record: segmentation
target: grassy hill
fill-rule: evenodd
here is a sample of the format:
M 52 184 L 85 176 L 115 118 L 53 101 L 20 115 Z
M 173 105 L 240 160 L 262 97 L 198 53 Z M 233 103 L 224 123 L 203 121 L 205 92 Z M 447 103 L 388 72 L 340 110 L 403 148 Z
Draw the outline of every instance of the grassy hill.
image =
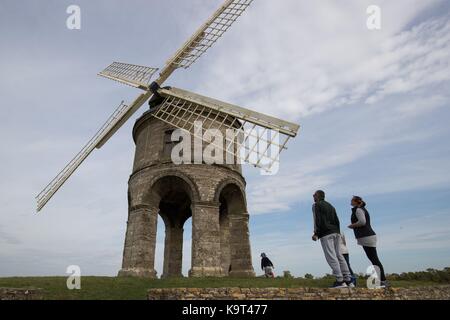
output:
M 22 277 L 0 278 L 0 287 L 19 288 L 39 288 L 44 289 L 44 299 L 99 299 L 103 300 L 112 299 L 131 299 L 135 300 L 142 299 L 146 299 L 146 293 L 148 289 L 153 288 L 188 287 L 195 287 L 199 288 L 212 287 L 315 287 L 324 288 L 329 286 L 333 280 L 332 278 L 313 279 L 295 278 L 277 278 L 273 279 L 259 278 L 201 278 L 146 279 L 134 278 L 100 277 L 86 276 L 81 278 L 81 290 L 68 290 L 66 286 L 67 277 Z M 410 287 L 436 285 L 436 281 L 412 280 L 398 280 L 396 281 L 391 281 L 393 287 Z M 361 278 L 358 283 L 362 285 L 366 282 Z

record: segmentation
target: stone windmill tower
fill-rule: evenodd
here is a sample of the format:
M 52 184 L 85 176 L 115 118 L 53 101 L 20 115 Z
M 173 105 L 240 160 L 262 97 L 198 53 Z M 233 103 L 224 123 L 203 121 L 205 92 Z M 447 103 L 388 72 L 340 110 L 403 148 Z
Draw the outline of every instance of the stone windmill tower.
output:
M 144 90 L 131 105 L 121 104 L 96 134 L 77 155 L 42 191 L 37 197 L 37 210 L 41 210 L 52 197 L 95 148 L 101 148 L 128 119 L 148 100 L 151 108 L 136 121 L 133 132 L 136 149 L 132 175 L 129 180 L 128 200 L 129 208 L 122 267 L 118 275 L 129 276 L 156 277 L 154 266 L 158 214 L 163 218 L 166 231 L 165 239 L 163 277 L 181 276 L 182 265 L 183 225 L 192 216 L 192 264 L 189 276 L 253 276 L 248 224 L 249 216 L 246 203 L 245 183 L 240 163 L 247 162 L 268 171 L 278 162 L 280 152 L 285 149 L 289 138 L 296 136 L 299 126 L 295 124 L 250 110 L 180 89 L 161 86 L 177 68 L 188 68 L 219 39 L 254 0 L 227 0 L 212 16 L 168 61 L 155 82 L 149 81 L 158 69 L 115 62 L 98 75 Z M 173 160 L 174 149 L 182 143 L 186 147 L 181 151 L 183 161 L 177 162 Z M 225 162 L 210 161 L 221 157 Z M 207 143 L 199 147 L 198 141 Z M 189 135 L 179 136 L 179 132 Z M 201 157 L 197 157 L 199 149 Z
M 247 210 L 245 192 L 245 180 L 241 173 L 241 165 L 174 164 L 171 159 L 171 152 L 174 144 L 171 139 L 172 132 L 177 128 L 154 117 L 155 110 L 150 110 L 137 120 L 133 132 L 136 148 L 133 172 L 129 181 L 129 213 L 123 260 L 123 268 L 119 274 L 155 277 L 154 267 L 157 215 L 161 215 L 166 231 L 164 253 L 163 277 L 180 276 L 182 265 L 183 227 L 187 219 L 192 217 L 192 267 L 189 273 L 192 276 L 219 276 L 226 275 L 249 276 L 254 275 L 251 259 L 248 224 L 249 216 Z M 221 122 L 215 121 L 217 127 Z

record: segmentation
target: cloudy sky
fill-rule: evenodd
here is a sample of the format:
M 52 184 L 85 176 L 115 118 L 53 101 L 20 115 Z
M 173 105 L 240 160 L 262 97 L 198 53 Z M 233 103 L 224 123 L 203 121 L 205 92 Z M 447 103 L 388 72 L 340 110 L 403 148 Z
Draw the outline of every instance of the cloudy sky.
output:
M 309 273 L 320 275 L 329 272 L 319 244 L 312 242 L 311 200 L 315 189 L 324 189 L 337 210 L 348 239 L 353 269 L 363 273 L 369 264 L 348 228 L 351 195 L 358 194 L 365 198 L 379 239 L 380 257 L 388 273 L 450 266 L 450 125 L 450 3 L 444 0 L 359 0 L 347 1 L 255 0 L 252 6 L 218 43 L 189 70 L 179 70 L 170 79 L 169 84 L 300 123 L 301 132 L 282 155 L 280 171 L 274 176 L 262 176 L 258 170 L 245 166 L 254 268 L 258 270 L 260 252 L 266 252 L 275 264 L 277 274 L 287 269 L 297 276 Z M 34 197 L 79 150 L 123 99 L 130 103 L 139 93 L 134 89 L 97 77 L 96 73 L 115 60 L 161 68 L 165 61 L 220 4 L 222 0 L 70 0 L 1 0 L 0 5 L 0 178 L 0 276 L 27 275 L 64 275 L 67 265 L 78 264 L 85 275 L 114 275 L 120 270 L 127 215 L 127 181 L 131 172 L 134 148 L 131 131 L 134 120 L 145 111 L 145 106 L 99 151 L 95 151 L 40 213 L 36 215 Z M 81 7 L 81 31 L 66 28 L 67 8 L 71 3 Z M 373 3 L 381 8 L 381 30 L 368 30 L 366 8 Z M 190 268 L 191 219 L 185 226 L 183 274 Z M 162 272 L 164 227 L 159 220 L 156 270 Z

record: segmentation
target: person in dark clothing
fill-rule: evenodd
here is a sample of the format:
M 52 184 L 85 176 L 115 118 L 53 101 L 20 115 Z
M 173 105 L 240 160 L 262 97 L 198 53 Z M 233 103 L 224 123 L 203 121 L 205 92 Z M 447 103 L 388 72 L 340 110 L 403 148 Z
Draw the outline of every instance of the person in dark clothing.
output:
M 341 234 L 341 238 L 340 251 L 344 257 L 347 263 L 351 277 L 351 283 L 356 287 L 357 278 L 356 277 L 351 267 L 350 262 L 349 251 L 347 247 L 345 235 L 342 232 Z
M 274 278 L 274 274 L 273 269 L 274 268 L 273 264 L 269 258 L 267 257 L 265 253 L 261 253 L 261 269 L 264 270 L 265 274 L 266 277 L 270 277 Z
M 333 274 L 336 278 L 333 288 L 351 287 L 355 286 L 351 282 L 351 277 L 347 263 L 340 250 L 341 239 L 340 230 L 340 223 L 334 207 L 325 200 L 325 191 L 319 190 L 313 194 L 314 202 L 312 207 L 314 224 L 314 233 L 311 240 L 315 241 L 320 240 L 326 260 L 332 270 Z
M 362 246 L 368 258 L 373 265 L 377 267 L 377 274 L 380 280 L 380 287 L 384 287 L 388 286 L 385 275 L 384 268 L 378 257 L 376 246 L 377 244 L 377 236 L 371 226 L 369 211 L 365 208 L 366 204 L 360 196 L 353 196 L 351 202 L 352 208 L 351 223 L 348 227 L 353 230 L 358 244 Z

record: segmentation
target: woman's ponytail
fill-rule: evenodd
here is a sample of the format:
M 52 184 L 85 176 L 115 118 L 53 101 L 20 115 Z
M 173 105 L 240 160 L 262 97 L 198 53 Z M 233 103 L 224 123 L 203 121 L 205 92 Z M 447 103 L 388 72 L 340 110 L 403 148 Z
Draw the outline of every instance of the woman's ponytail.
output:
M 358 204 L 358 206 L 364 208 L 366 205 L 365 201 L 363 201 L 363 199 L 361 197 L 357 196 L 353 196 L 353 200 L 355 200 Z

